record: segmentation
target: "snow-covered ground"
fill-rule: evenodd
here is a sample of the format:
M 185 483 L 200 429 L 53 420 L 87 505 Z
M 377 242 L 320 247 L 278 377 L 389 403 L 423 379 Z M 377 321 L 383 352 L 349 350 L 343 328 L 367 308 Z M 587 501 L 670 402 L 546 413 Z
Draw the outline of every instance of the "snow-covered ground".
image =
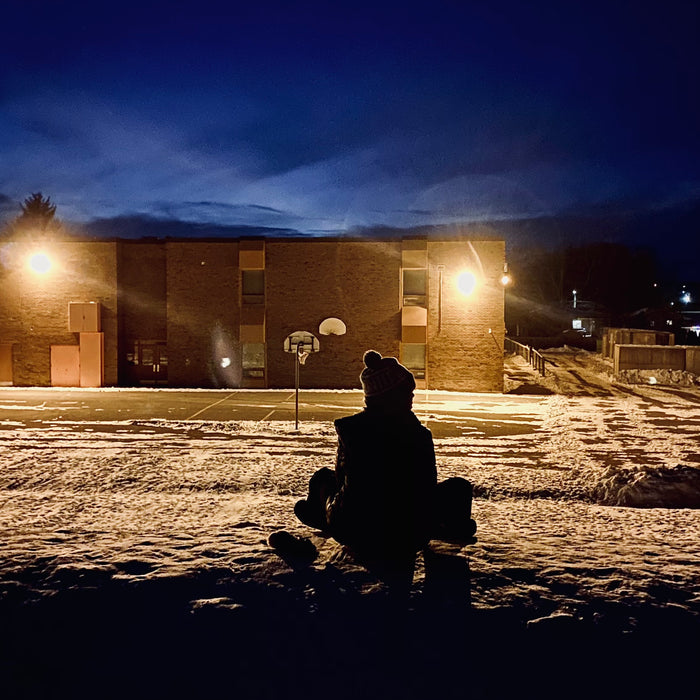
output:
M 571 695 L 675 697 L 699 691 L 693 664 L 700 652 L 700 403 L 670 393 L 651 400 L 640 392 L 606 396 L 503 396 L 499 411 L 476 395 L 450 398 L 449 413 L 426 393 L 415 408 L 426 425 L 440 423 L 447 437 L 435 438 L 439 477 L 464 476 L 474 482 L 478 543 L 469 546 L 433 541 L 433 556 L 419 555 L 411 598 L 405 609 L 395 610 L 383 585 L 353 561 L 340 546 L 296 522 L 291 511 L 314 470 L 334 463 L 335 437 L 332 424 L 271 422 L 130 421 L 111 423 L 56 421 L 31 427 L 6 419 L 0 425 L 0 610 L 5 622 L 1 669 L 11 696 L 54 697 L 63 690 L 72 696 L 205 697 L 227 691 L 227 697 L 387 697 L 493 697 Z M 282 528 L 311 537 L 320 552 L 312 567 L 294 568 L 279 558 L 266 544 L 268 534 Z

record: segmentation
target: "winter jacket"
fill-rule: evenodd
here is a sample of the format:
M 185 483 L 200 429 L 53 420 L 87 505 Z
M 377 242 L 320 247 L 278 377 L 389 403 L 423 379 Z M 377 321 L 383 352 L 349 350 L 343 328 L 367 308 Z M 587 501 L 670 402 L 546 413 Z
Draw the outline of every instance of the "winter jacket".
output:
M 337 494 L 327 503 L 327 518 L 333 535 L 337 540 L 371 556 L 389 553 L 414 553 L 427 543 L 430 524 L 432 520 L 434 492 L 437 480 L 434 447 L 431 434 L 410 411 L 392 415 L 369 409 L 360 413 L 336 420 L 335 425 L 338 436 L 338 446 L 336 466 Z

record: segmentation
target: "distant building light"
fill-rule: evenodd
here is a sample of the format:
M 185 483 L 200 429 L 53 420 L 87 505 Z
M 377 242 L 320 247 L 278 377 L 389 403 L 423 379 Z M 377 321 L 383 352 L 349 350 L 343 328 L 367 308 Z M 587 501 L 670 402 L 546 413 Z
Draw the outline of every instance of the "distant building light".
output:
M 686 304 L 687 304 L 691 302 L 691 297 L 690 293 L 686 292 L 681 296 L 680 301 Z

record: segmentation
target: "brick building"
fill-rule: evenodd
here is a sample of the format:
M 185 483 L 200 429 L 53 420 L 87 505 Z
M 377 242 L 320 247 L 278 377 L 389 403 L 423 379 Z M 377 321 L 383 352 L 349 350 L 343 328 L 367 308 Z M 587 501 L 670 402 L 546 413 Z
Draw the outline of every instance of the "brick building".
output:
M 52 267 L 33 272 L 25 262 L 37 251 L 36 245 L 17 240 L 0 243 L 0 384 L 30 386 L 97 386 L 252 387 L 285 388 L 294 386 L 295 356 L 284 351 L 285 338 L 295 331 L 309 331 L 317 337 L 320 348 L 301 369 L 304 388 L 358 388 L 363 352 L 370 348 L 401 358 L 425 388 L 498 393 L 503 387 L 504 294 L 501 282 L 505 261 L 505 241 L 488 237 L 370 238 L 151 239 L 95 241 L 64 239 L 43 245 Z M 459 291 L 458 282 L 472 284 L 474 290 Z

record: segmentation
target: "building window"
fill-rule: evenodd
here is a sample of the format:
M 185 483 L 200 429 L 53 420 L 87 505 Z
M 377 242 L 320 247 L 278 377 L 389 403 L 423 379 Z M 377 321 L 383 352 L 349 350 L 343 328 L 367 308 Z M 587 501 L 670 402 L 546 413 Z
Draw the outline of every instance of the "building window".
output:
M 427 269 L 403 269 L 402 284 L 403 306 L 426 306 L 427 284 Z
M 264 304 L 265 298 L 265 281 L 264 270 L 241 270 L 241 290 L 243 303 L 248 304 Z
M 242 361 L 242 376 L 245 378 L 264 378 L 265 368 L 265 343 L 245 343 L 241 345 L 242 351 L 241 355 Z
M 426 368 L 426 345 L 422 343 L 404 343 L 402 346 L 402 364 L 412 372 L 416 379 L 424 379 Z

